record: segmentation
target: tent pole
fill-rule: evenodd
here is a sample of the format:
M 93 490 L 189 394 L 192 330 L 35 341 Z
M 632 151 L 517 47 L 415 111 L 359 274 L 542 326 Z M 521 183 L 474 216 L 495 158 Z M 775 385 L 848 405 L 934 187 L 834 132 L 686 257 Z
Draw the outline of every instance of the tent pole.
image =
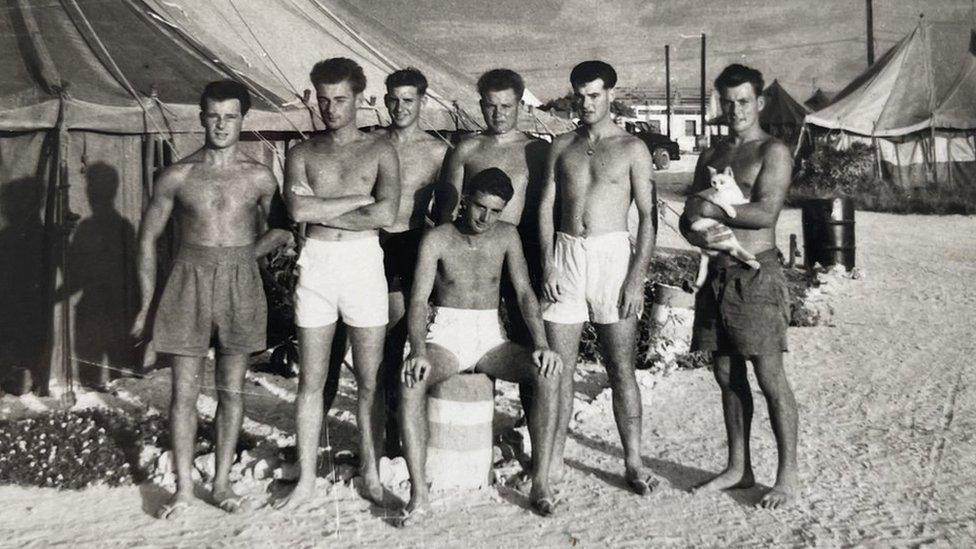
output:
M 74 382 L 75 374 L 74 370 L 70 312 L 71 293 L 67 290 L 69 283 L 68 248 L 71 233 L 79 217 L 70 211 L 68 173 L 69 135 L 66 119 L 66 113 L 69 100 L 66 83 L 56 90 L 60 98 L 59 114 L 55 129 L 57 133 L 54 168 L 54 181 L 51 187 L 54 193 L 53 226 L 58 250 L 51 273 L 56 307 L 60 314 L 55 325 L 55 330 L 60 332 L 60 336 L 56 333 L 51 342 L 61 348 L 56 353 L 51 365 L 57 367 L 50 375 L 48 392 L 52 381 L 60 393 L 52 396 L 59 396 L 63 406 L 70 408 L 75 403 Z M 59 265 L 61 272 L 61 285 L 58 293 L 57 274 Z

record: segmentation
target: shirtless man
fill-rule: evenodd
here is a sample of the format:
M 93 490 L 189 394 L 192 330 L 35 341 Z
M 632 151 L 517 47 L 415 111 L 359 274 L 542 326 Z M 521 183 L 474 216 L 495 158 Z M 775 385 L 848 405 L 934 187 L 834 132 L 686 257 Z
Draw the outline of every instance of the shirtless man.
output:
M 538 297 L 541 293 L 542 276 L 538 232 L 538 211 L 548 143 L 517 130 L 521 101 L 525 87 L 522 77 L 509 69 L 495 69 L 482 74 L 477 83 L 482 113 L 488 131 L 466 138 L 448 155 L 444 175 L 444 197 L 438 197 L 440 224 L 451 221 L 464 185 L 475 174 L 492 167 L 500 168 L 511 178 L 515 194 L 502 214 L 501 220 L 518 227 L 529 272 L 530 282 Z M 517 298 L 508 278 L 502 280 L 502 299 L 505 304 L 512 340 L 523 345 L 532 345 L 532 338 L 526 322 L 519 311 Z M 531 411 L 531 388 L 524 384 L 520 389 L 523 407 Z
M 396 410 L 397 377 L 402 363 L 407 334 L 405 315 L 421 238 L 428 224 L 427 217 L 440 172 L 448 146 L 446 142 L 430 135 L 419 127 L 421 111 L 427 102 L 427 79 L 418 69 L 408 68 L 392 72 L 385 80 L 387 91 L 384 101 L 392 120 L 391 125 L 374 133 L 388 138 L 398 153 L 401 187 L 399 209 L 393 224 L 380 232 L 380 243 L 384 253 L 384 263 L 389 294 L 389 321 L 387 328 L 383 369 L 389 377 L 381 381 L 388 410 Z M 398 429 L 391 413 L 387 417 L 386 440 L 386 454 L 391 455 L 398 454 Z
M 177 479 L 176 495 L 161 509 L 160 518 L 174 518 L 187 512 L 194 501 L 191 473 L 197 426 L 196 403 L 200 388 L 200 377 L 212 340 L 216 339 L 218 353 L 215 371 L 218 401 L 216 416 L 216 459 L 212 498 L 217 507 L 232 513 L 256 508 L 255 501 L 234 493 L 228 479 L 243 418 L 242 392 L 248 354 L 266 349 L 266 301 L 257 261 L 289 237 L 287 231 L 263 229 L 277 185 L 272 172 L 237 149 L 242 122 L 251 105 L 248 89 L 233 80 L 208 83 L 200 98 L 201 121 L 205 131 L 205 146 L 161 172 L 139 230 L 138 267 L 141 305 L 130 334 L 141 340 L 156 286 L 156 243 L 173 212 L 178 222 L 180 245 L 160 300 L 152 332 L 154 351 L 173 355 L 170 427 Z
M 708 276 L 696 299 L 693 349 L 713 351 L 715 377 L 720 387 L 729 447 L 727 468 L 698 489 L 709 490 L 750 487 L 754 484 L 749 445 L 749 437 L 753 406 L 745 362 L 750 360 L 768 406 L 779 457 L 776 483 L 760 502 L 763 507 L 776 508 L 794 499 L 798 486 L 796 447 L 798 413 L 793 393 L 783 368 L 783 352 L 787 350 L 786 333 L 789 315 L 786 282 L 777 256 L 775 227 L 791 181 L 792 160 L 788 146 L 764 132 L 759 126 L 759 114 L 763 107 L 763 78 L 759 71 L 735 63 L 727 67 L 714 82 L 731 131 L 731 139 L 705 151 L 699 159 L 691 193 L 709 187 L 709 166 L 720 170 L 731 167 L 744 196 L 750 197 L 750 203 L 735 206 L 736 215 L 733 219 L 711 203 L 692 197 L 687 200 L 680 227 L 690 242 L 703 248 L 728 238 L 731 231 L 746 250 L 754 254 L 762 267 L 753 270 L 726 255 L 711 260 Z M 688 214 L 694 212 L 725 224 L 705 234 L 689 233 Z
M 610 380 L 613 411 L 624 450 L 625 480 L 638 495 L 651 492 L 658 481 L 644 469 L 640 453 L 642 404 L 634 368 L 638 318 L 643 307 L 645 277 L 654 247 L 652 162 L 645 144 L 615 125 L 609 115 L 617 77 L 613 67 L 601 61 L 586 61 L 575 66 L 569 78 L 582 113 L 580 129 L 555 138 L 548 158 L 540 212 L 540 237 L 545 280 L 543 310 L 549 341 L 566 364 L 561 384 L 559 421 L 550 472 L 554 479 L 562 473 L 562 456 L 573 403 L 573 375 L 583 323 L 588 320 L 594 323 Z M 630 201 L 636 202 L 639 217 L 636 250 L 632 253 L 627 223 Z M 561 222 L 555 227 L 556 215 Z
M 301 367 L 297 401 L 297 441 L 300 469 L 300 480 L 289 497 L 276 502 L 276 507 L 295 507 L 313 495 L 323 414 L 322 400 L 330 348 L 339 317 L 349 328 L 358 394 L 357 422 L 361 433 L 360 451 L 364 496 L 380 504 L 384 493 L 379 479 L 377 445 L 382 441 L 383 398 L 376 398 L 388 315 L 387 287 L 378 235 L 379 229 L 395 222 L 400 194 L 398 156 L 388 139 L 359 131 L 355 119 L 366 82 L 361 66 L 346 58 L 332 58 L 316 63 L 310 74 L 326 130 L 291 149 L 286 159 L 285 200 L 295 221 L 307 223 L 307 238 L 297 262 L 298 278 L 295 293 L 295 321 L 298 328 Z
M 400 416 L 405 454 L 411 479 L 411 496 L 402 518 L 404 525 L 427 513 L 429 496 L 425 473 L 427 433 L 426 393 L 429 387 L 461 372 L 474 371 L 504 380 L 531 384 L 537 392 L 529 422 L 533 451 L 532 506 L 542 515 L 551 515 L 556 507 L 548 485 L 548 473 L 555 427 L 559 369 L 563 366 L 559 356 L 548 348 L 536 297 L 530 286 L 520 239 L 515 226 L 500 220 L 513 192 L 511 181 L 501 169 L 490 168 L 471 177 L 458 220 L 430 230 L 422 241 L 408 317 L 411 353 L 403 366 Z M 529 325 L 533 342 L 530 347 L 506 341 L 500 325 L 498 311 L 500 282 L 505 264 L 515 290 L 520 308 Z M 434 290 L 434 318 L 428 330 L 428 300 Z

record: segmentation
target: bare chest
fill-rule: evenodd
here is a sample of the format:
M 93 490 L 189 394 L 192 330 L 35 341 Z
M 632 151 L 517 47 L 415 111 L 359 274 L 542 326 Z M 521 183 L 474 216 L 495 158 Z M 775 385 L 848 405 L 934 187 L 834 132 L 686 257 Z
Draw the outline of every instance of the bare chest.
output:
M 495 279 L 499 277 L 504 258 L 504 249 L 492 242 L 469 242 L 463 237 L 458 237 L 447 252 L 442 255 L 439 273 L 445 282 L 475 285 L 486 280 Z
M 525 190 L 529 177 L 530 169 L 524 144 L 497 146 L 484 145 L 474 150 L 464 161 L 466 181 L 483 170 L 494 167 L 503 170 L 510 178 L 517 194 Z
M 423 187 L 436 181 L 443 159 L 443 154 L 438 154 L 436 149 L 425 143 L 411 143 L 395 147 L 399 158 L 401 186 L 406 190 L 411 190 Z
M 569 196 L 583 196 L 593 193 L 630 195 L 630 166 L 625 152 L 616 147 L 599 147 L 591 148 L 582 143 L 569 146 L 559 158 L 556 165 L 557 179 L 563 192 Z
M 755 182 L 762 168 L 762 156 L 757 147 L 743 145 L 737 149 L 731 148 L 723 150 L 710 161 L 709 165 L 721 172 L 727 167 L 731 167 L 737 185 L 745 197 L 750 197 Z
M 372 149 L 365 145 L 356 143 L 343 146 L 321 147 L 309 152 L 305 162 L 306 175 L 312 188 L 317 195 L 326 197 L 356 194 L 369 194 L 375 185 L 378 172 L 378 159 Z
M 191 174 L 187 182 L 182 186 L 177 194 L 177 201 L 183 210 L 201 215 L 206 214 L 217 215 L 241 211 L 255 206 L 259 198 L 259 192 L 242 173 L 222 173 L 199 171 Z

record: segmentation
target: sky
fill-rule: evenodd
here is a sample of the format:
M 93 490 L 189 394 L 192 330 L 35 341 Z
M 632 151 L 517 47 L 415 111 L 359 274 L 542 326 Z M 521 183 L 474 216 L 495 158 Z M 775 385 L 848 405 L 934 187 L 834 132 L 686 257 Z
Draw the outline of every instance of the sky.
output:
M 671 86 L 695 87 L 700 79 L 700 34 L 706 33 L 706 78 L 709 84 L 724 66 L 735 61 L 760 69 L 769 83 L 775 78 L 802 102 L 818 87 L 836 93 L 867 66 L 865 1 L 853 0 L 355 0 L 357 5 L 389 28 L 473 77 L 490 68 L 509 67 L 521 73 L 532 91 L 544 101 L 569 92 L 568 75 L 574 64 L 584 59 L 602 59 L 614 65 L 619 75 L 618 86 L 664 86 L 664 44 L 671 44 Z M 873 0 L 876 59 L 914 28 L 923 12 L 926 20 L 958 26 L 965 33 L 974 23 L 974 0 Z

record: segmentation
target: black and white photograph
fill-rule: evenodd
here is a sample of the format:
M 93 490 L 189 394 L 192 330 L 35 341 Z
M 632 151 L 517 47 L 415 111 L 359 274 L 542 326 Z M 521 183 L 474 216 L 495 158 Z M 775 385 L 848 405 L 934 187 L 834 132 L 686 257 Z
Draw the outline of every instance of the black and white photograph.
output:
M 971 547 L 976 545 L 976 242 L 976 0 L 6 0 L 0 14 L 0 547 Z

